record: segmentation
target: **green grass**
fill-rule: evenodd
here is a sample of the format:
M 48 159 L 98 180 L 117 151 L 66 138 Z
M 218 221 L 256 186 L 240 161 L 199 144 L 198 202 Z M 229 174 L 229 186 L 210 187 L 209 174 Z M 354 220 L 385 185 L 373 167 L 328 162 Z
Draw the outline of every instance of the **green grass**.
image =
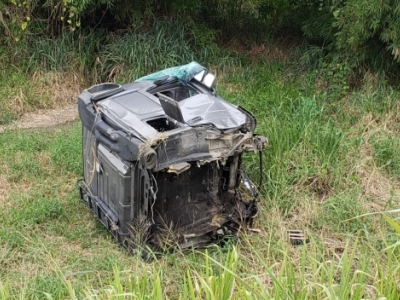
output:
M 16 69 L 10 68 L 5 68 L 0 70 L 0 108 L 1 112 L 0 117 L 0 125 L 10 123 L 12 120 L 17 118 L 22 112 L 29 102 L 27 95 L 28 90 L 30 85 L 29 80 L 25 74 L 21 71 Z
M 383 87 L 375 91 L 363 90 L 349 94 L 338 102 L 318 91 L 312 82 L 286 76 L 288 66 L 283 63 L 258 62 L 228 65 L 224 70 L 215 65 L 219 73 L 218 90 L 225 98 L 252 111 L 258 119 L 257 131 L 269 138 L 269 148 L 264 154 L 264 181 L 260 204 L 261 210 L 254 226 L 261 232 L 242 232 L 238 243 L 182 254 L 177 250 L 149 263 L 119 247 L 95 218 L 78 199 L 76 180 L 81 177 L 81 127 L 78 122 L 65 127 L 38 131 L 10 131 L 0 134 L 0 252 L 0 299 L 306 299 L 398 299 L 400 292 L 399 241 L 399 232 L 379 212 L 392 209 L 390 216 L 396 225 L 400 201 L 398 149 L 399 130 L 398 91 Z M 302 229 L 310 240 L 308 244 L 296 247 L 289 244 L 286 232 L 290 229 Z M 246 155 L 245 162 L 251 175 L 257 183 L 259 167 L 257 155 Z
M 128 34 L 111 38 L 107 42 L 100 50 L 98 54 L 98 60 L 95 66 L 100 79 L 110 81 L 132 81 L 147 74 L 154 72 L 173 66 L 182 65 L 192 61 L 197 61 L 201 64 L 208 65 L 212 65 L 220 69 L 239 64 L 240 60 L 236 56 L 229 52 L 217 47 L 205 47 L 194 42 L 188 42 L 188 36 L 194 35 L 189 29 L 185 28 L 181 22 L 175 21 L 170 21 L 166 22 L 156 22 L 153 27 L 145 32 L 138 30 Z
M 82 34 L 77 37 L 76 35 L 69 33 L 65 33 L 62 37 L 50 39 L 40 38 L 32 38 L 30 41 L 30 45 L 27 59 L 28 68 L 35 71 L 65 71 L 74 72 L 83 75 L 87 75 L 92 74 L 97 52 L 105 40 L 99 32 L 93 32 L 89 34 Z
M 195 38 L 193 30 L 186 27 L 182 21 L 177 20 L 155 21 L 153 25 L 146 29 L 140 28 L 125 34 L 107 34 L 101 31 L 86 32 L 82 31 L 79 35 L 72 33 L 64 33 L 61 38 L 53 38 L 33 37 L 29 39 L 29 47 L 19 55 L 24 55 L 19 67 L 34 72 L 71 72 L 82 78 L 87 82 L 95 83 L 107 81 L 132 81 L 149 73 L 173 66 L 180 65 L 193 61 L 197 61 L 202 64 L 212 65 L 221 69 L 240 64 L 240 60 L 236 54 L 216 46 L 215 42 L 210 43 L 206 46 Z
M 377 164 L 382 168 L 386 170 L 390 175 L 397 177 L 400 175 L 400 141 L 395 137 L 386 137 L 373 141 L 373 145 L 376 153 Z

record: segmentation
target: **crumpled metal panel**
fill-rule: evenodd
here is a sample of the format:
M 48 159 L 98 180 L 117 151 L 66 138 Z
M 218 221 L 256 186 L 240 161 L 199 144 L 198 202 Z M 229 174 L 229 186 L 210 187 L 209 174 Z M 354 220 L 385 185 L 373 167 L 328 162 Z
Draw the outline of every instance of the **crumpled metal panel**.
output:
M 246 115 L 240 111 L 235 107 L 221 98 L 210 94 L 199 94 L 179 102 L 183 117 L 188 125 L 195 126 L 211 124 L 216 128 L 222 130 L 237 128 L 246 123 Z

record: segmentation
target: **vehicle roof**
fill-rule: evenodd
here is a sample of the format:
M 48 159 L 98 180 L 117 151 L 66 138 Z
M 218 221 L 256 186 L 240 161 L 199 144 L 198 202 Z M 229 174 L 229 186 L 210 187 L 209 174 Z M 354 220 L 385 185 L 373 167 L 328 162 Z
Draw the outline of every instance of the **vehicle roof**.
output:
M 149 88 L 154 86 L 152 81 L 146 81 L 144 82 L 135 82 L 123 85 L 124 90 L 97 102 L 97 105 L 102 113 L 123 129 L 136 135 L 143 139 L 147 139 L 157 134 L 157 130 L 148 124 L 147 121 L 159 118 L 168 118 L 167 114 L 164 110 L 158 97 L 152 93 L 148 92 Z M 184 120 L 181 127 L 200 126 L 211 126 L 220 130 L 232 129 L 241 127 L 246 121 L 246 115 L 235 107 L 211 91 L 208 92 L 202 88 L 197 88 L 198 93 L 177 103 L 175 100 L 163 95 L 161 96 L 171 102 L 175 102 L 175 108 L 181 111 Z M 166 90 L 175 86 L 187 86 L 178 80 L 175 85 L 170 82 L 166 84 Z M 162 90 L 162 85 L 157 87 L 157 91 Z

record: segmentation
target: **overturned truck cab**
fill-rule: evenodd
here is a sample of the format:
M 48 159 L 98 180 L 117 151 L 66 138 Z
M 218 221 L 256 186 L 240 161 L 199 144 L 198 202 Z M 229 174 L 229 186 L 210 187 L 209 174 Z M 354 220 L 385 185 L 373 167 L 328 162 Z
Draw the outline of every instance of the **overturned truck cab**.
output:
M 99 84 L 83 91 L 78 97 L 78 108 L 82 127 L 84 176 L 79 185 L 81 200 L 90 208 L 118 242 L 131 248 L 139 247 L 143 242 L 155 248 L 177 246 L 182 249 L 205 246 L 236 234 L 243 224 L 250 224 L 257 212 L 257 190 L 245 172 L 241 162 L 242 153 L 248 151 L 259 152 L 267 147 L 266 137 L 254 134 L 256 119 L 243 108 L 234 106 L 218 96 L 214 88 L 215 77 L 199 64 L 193 62 L 187 65 L 172 68 L 140 78 L 134 82 L 122 85 L 111 83 Z

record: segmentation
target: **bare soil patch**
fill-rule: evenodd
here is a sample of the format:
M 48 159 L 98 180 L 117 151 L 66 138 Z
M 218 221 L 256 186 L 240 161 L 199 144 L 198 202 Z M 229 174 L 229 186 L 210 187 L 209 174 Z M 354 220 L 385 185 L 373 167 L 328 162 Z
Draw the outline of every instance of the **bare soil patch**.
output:
M 34 112 L 24 114 L 21 118 L 12 122 L 10 125 L 0 126 L 0 134 L 6 130 L 24 129 L 43 128 L 52 127 L 63 124 L 71 122 L 78 120 L 78 112 L 76 103 L 66 105 L 61 108 L 41 110 Z

